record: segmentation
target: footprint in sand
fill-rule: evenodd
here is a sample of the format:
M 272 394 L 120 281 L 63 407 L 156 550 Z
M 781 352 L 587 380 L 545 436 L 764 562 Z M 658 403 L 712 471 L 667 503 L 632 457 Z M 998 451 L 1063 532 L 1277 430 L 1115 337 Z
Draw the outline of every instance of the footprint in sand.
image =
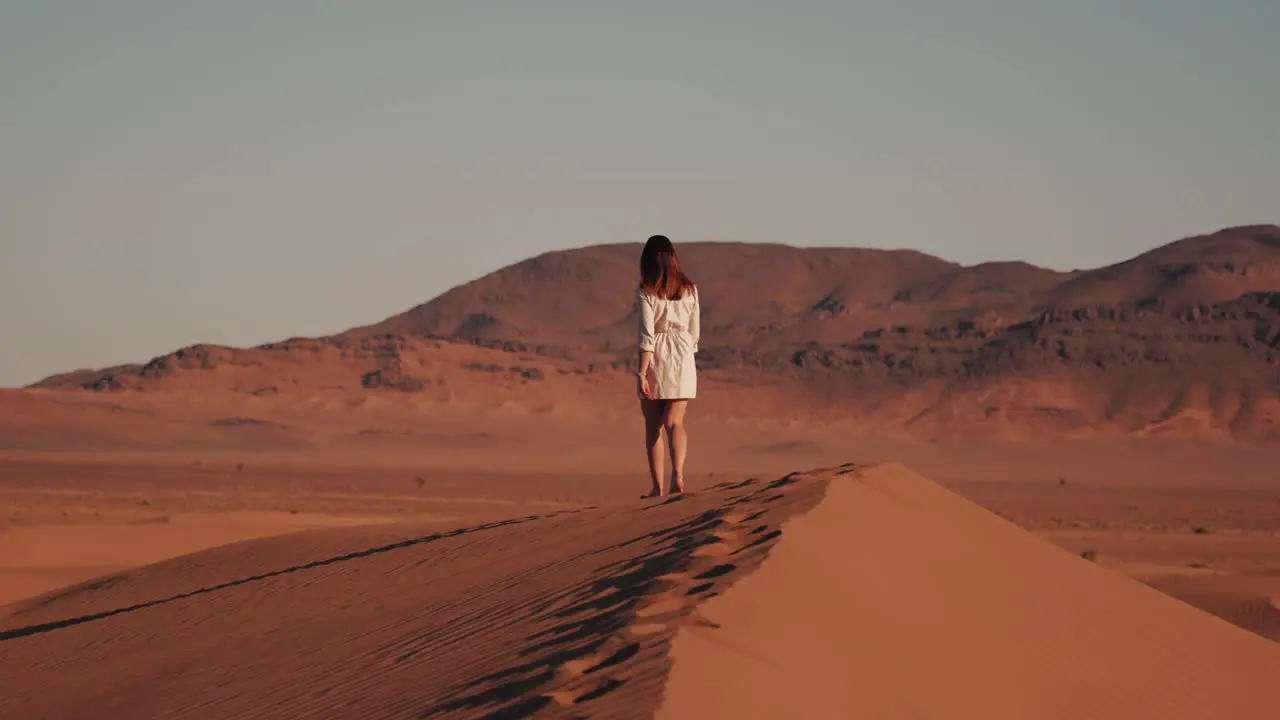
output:
M 667 595 L 662 597 L 651 603 L 639 609 L 636 614 L 637 617 L 646 619 L 678 612 L 682 611 L 689 604 L 678 596 Z
M 623 632 L 628 635 L 637 638 L 643 639 L 658 634 L 669 631 L 671 629 L 668 625 L 660 623 L 645 623 L 628 626 Z
M 702 545 L 693 552 L 693 557 L 717 558 L 724 557 L 732 553 L 734 548 L 733 544 L 723 541 L 715 542 Z
M 574 677 L 579 677 L 592 674 L 604 669 L 617 665 L 635 656 L 640 651 L 640 644 L 636 642 L 612 643 L 617 648 L 610 651 L 598 651 L 582 657 L 564 662 L 559 669 L 562 673 Z
M 706 532 L 702 543 L 691 552 L 692 558 L 711 560 L 697 564 L 691 569 L 663 574 L 653 579 L 666 587 L 663 591 L 644 600 L 633 616 L 635 621 L 595 652 L 563 663 L 557 669 L 558 687 L 543 696 L 561 707 L 572 706 L 600 696 L 621 685 L 624 681 L 604 671 L 620 666 L 639 654 L 646 640 L 661 634 L 674 632 L 680 626 L 716 629 L 719 625 L 698 613 L 696 606 L 709 594 L 713 594 L 718 580 L 736 571 L 740 565 L 722 560 L 760 545 L 775 536 L 768 525 L 756 522 L 769 511 L 751 507 L 749 503 L 773 502 L 783 496 L 776 493 L 762 497 L 757 493 L 750 496 L 732 499 L 714 529 Z M 606 598 L 592 598 L 597 604 Z
M 624 684 L 627 680 L 623 677 L 606 674 L 595 677 L 595 673 L 620 665 L 638 654 L 641 648 L 640 642 L 631 642 L 601 659 L 599 653 L 564 664 L 560 669 L 560 674 L 569 676 L 568 681 L 559 689 L 545 693 L 544 697 L 561 706 L 570 706 L 598 698 Z

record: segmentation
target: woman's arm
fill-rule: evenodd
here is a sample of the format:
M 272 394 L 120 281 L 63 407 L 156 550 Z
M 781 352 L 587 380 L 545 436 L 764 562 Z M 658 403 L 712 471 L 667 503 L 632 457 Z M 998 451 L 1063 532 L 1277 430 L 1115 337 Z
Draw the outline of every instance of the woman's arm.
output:
M 638 374 L 645 377 L 651 366 L 655 342 L 655 324 L 653 308 L 643 291 L 638 291 L 636 298 L 638 321 L 638 335 L 639 367 Z
M 689 332 L 692 338 L 693 352 L 697 354 L 700 338 L 700 300 L 696 284 L 693 289 L 693 311 L 690 319 Z

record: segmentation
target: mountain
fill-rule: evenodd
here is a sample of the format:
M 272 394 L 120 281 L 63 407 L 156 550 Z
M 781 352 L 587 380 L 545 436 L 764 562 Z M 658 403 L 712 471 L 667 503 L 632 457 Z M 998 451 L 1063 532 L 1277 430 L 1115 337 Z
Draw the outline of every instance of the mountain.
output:
M 918 252 L 731 243 L 687 243 L 680 248 L 685 265 L 702 290 L 705 345 L 760 349 L 791 343 L 848 341 L 867 330 L 900 326 L 926 327 L 996 317 L 1013 322 L 1030 319 L 1042 312 L 1133 305 L 1176 312 L 1236 299 L 1247 292 L 1280 290 L 1280 226 L 1250 226 L 1180 240 L 1119 264 L 1089 271 L 1059 272 L 1015 261 L 963 266 Z M 549 253 L 504 268 L 382 322 L 348 331 L 343 337 L 367 337 L 380 334 L 441 336 L 460 340 L 511 343 L 562 350 L 607 350 L 627 347 L 634 332 L 630 289 L 636 281 L 639 244 L 597 246 Z
M 1086 271 L 1060 272 L 1014 261 L 964 266 L 915 251 L 725 243 L 687 243 L 681 254 L 703 297 L 703 337 L 699 365 L 711 383 L 725 383 L 710 399 L 723 411 L 903 429 L 933 436 L 988 431 L 1004 434 L 1178 433 L 1219 435 L 1254 441 L 1280 440 L 1280 226 L 1248 226 L 1180 240 L 1115 265 Z M 628 390 L 603 394 L 574 380 L 605 377 L 635 363 L 633 296 L 639 245 L 596 246 L 544 254 L 494 272 L 384 321 L 324 338 L 292 340 L 245 350 L 196 346 L 134 366 L 53 376 L 36 387 L 55 389 L 172 389 L 216 381 L 218 392 L 265 394 L 341 389 L 357 392 L 393 391 L 443 397 L 479 394 L 544 404 L 561 395 L 627 400 Z M 458 374 L 458 367 L 489 367 L 489 372 Z
M 1206 236 L 1192 237 L 1166 245 L 1119 264 L 1082 274 L 1053 288 L 1040 301 L 1047 308 L 1067 308 L 1134 303 L 1177 311 L 1236 299 L 1247 291 L 1280 291 L 1280 229 L 1275 226 L 1251 226 L 1228 229 Z
M 927 322 L 935 312 L 977 310 L 1021 302 L 1071 276 L 1021 263 L 991 263 L 968 268 L 915 251 L 850 248 L 802 248 L 780 245 L 732 243 L 688 243 L 679 247 L 685 267 L 701 288 L 704 334 L 710 344 L 749 346 L 782 342 L 834 341 L 851 337 L 862 330 L 894 324 Z M 420 306 L 376 324 L 347 331 L 346 337 L 366 337 L 380 334 L 435 335 L 458 339 L 507 342 L 580 350 L 622 348 L 633 342 L 634 324 L 632 309 L 640 244 L 599 246 L 549 253 L 510 266 L 452 290 Z

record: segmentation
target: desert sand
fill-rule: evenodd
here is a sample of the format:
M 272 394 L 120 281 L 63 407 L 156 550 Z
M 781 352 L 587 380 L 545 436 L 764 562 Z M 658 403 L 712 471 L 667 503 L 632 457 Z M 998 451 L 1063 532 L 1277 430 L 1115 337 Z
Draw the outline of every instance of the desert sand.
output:
M 1059 548 L 897 465 L 863 468 L 853 465 L 765 480 L 722 481 L 664 501 L 614 500 L 475 523 L 412 520 L 389 525 L 311 530 L 221 547 L 114 574 L 17 604 L 0 624 L 1 712 L 6 717 L 778 717 L 1265 717 L 1280 699 L 1280 645 Z
M 673 670 L 658 718 L 720 717 L 1174 718 L 1265 717 L 1280 703 L 1280 647 L 1054 547 L 900 467 L 882 466 L 832 480 L 819 507 L 784 524 L 783 537 L 760 569 L 724 593 L 699 605 L 697 620 L 682 627 L 671 647 Z
M 1280 227 L 1250 226 L 1178 241 L 1105 269 L 1059 272 L 1012 262 L 965 267 L 918 253 L 717 243 L 689 245 L 688 261 L 707 301 L 687 496 L 641 502 L 646 483 L 631 368 L 634 350 L 626 299 L 636 248 L 610 245 L 548 254 L 503 269 L 385 321 L 319 338 L 295 338 L 250 349 L 192 345 L 137 364 L 56 374 L 28 388 L 0 390 L 0 717 L 1117 717 L 1271 717 L 1280 700 L 1280 321 Z

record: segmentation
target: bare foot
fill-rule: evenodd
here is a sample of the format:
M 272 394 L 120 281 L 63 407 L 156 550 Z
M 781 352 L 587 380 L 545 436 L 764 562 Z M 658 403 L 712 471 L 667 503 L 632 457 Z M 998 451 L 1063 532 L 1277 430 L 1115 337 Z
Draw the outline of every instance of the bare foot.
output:
M 672 494 L 679 494 L 684 492 L 684 484 L 682 476 L 681 478 L 672 478 L 671 485 L 669 491 Z
M 659 489 L 655 489 L 646 494 L 641 496 L 641 499 L 648 499 L 660 497 L 663 497 L 663 492 Z

